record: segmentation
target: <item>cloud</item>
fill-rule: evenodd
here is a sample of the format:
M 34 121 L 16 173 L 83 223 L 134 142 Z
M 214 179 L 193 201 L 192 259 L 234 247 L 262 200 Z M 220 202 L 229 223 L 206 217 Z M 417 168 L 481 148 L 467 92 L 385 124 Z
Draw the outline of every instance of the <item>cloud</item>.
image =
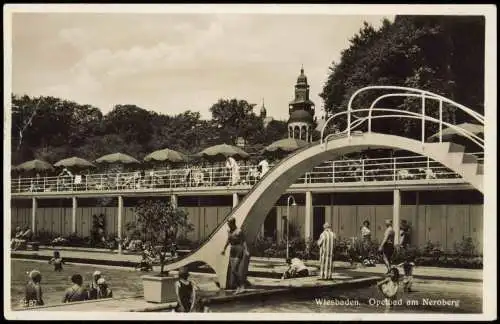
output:
M 237 97 L 258 103 L 265 96 L 269 114 L 279 118 L 286 118 L 288 101 L 293 97 L 293 86 L 299 73 L 300 65 L 304 64 L 311 87 L 311 98 L 319 108 L 322 104 L 318 96 L 332 60 L 338 59 L 341 50 L 348 46 L 348 40 L 362 25 L 363 20 L 378 24 L 382 17 L 271 15 L 244 14 L 240 15 L 113 15 L 72 14 L 67 16 L 48 15 L 44 18 L 36 16 L 36 25 L 26 18 L 14 28 L 22 28 L 23 39 L 13 42 L 13 57 L 18 58 L 13 67 L 15 76 L 12 90 L 35 95 L 48 94 L 95 105 L 106 112 L 115 104 L 130 103 L 165 113 L 179 113 L 187 109 L 200 111 L 205 118 L 209 117 L 208 108 L 221 97 Z M 29 37 L 30 33 L 37 34 L 36 38 Z

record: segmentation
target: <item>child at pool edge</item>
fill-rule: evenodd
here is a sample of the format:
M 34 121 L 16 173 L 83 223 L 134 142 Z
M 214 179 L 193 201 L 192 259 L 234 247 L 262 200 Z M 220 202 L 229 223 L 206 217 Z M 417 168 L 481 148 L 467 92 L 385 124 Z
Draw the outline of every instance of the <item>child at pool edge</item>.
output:
M 53 264 L 54 266 L 54 271 L 58 271 L 58 272 L 62 271 L 62 265 L 64 262 L 61 256 L 59 251 L 54 251 L 53 256 L 49 261 L 49 264 Z
M 415 268 L 415 264 L 416 263 L 412 262 L 412 258 L 408 255 L 407 257 L 406 255 L 405 261 L 397 265 L 397 267 L 402 267 L 404 272 L 403 287 L 404 291 L 406 292 L 410 292 L 413 290 L 411 290 L 413 279 L 413 269 Z
M 195 309 L 196 303 L 196 295 L 197 287 L 194 281 L 188 279 L 189 275 L 188 269 L 185 267 L 180 267 L 178 274 L 179 279 L 175 284 L 175 290 L 177 298 L 177 305 L 174 312 L 191 312 Z
M 386 312 L 392 307 L 391 302 L 395 301 L 398 290 L 399 284 L 399 272 L 397 268 L 392 267 L 389 272 L 388 277 L 381 281 L 376 284 L 378 288 L 385 298 L 386 308 Z

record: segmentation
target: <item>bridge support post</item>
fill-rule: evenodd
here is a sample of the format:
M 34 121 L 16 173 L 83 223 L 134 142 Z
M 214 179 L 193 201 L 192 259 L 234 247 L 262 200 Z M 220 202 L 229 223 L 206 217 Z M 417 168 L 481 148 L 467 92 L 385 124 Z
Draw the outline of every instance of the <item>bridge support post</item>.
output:
M 400 241 L 400 211 L 401 203 L 400 190 L 398 189 L 394 189 L 393 194 L 393 228 L 395 232 L 394 243 L 399 245 Z
M 304 230 L 305 228 L 304 236 L 306 244 L 306 247 L 309 251 L 309 241 L 312 236 L 313 225 L 312 208 L 313 210 L 312 201 L 312 194 L 311 190 L 306 192 L 305 201 L 305 223 Z
M 239 202 L 239 198 L 237 193 L 233 193 L 232 197 L 233 199 L 233 208 L 237 206 Z
M 170 198 L 170 202 L 172 206 L 172 207 L 177 208 L 178 204 L 177 195 L 172 194 Z
M 118 243 L 118 253 L 121 254 L 122 254 L 122 243 L 121 245 L 122 239 L 122 231 L 123 203 L 123 196 L 118 196 L 118 213 L 117 211 L 118 219 L 118 225 L 117 223 L 118 228 L 117 231 L 119 245 Z
M 76 196 L 73 196 L 72 199 L 72 225 L 71 229 L 72 233 L 76 233 L 76 214 L 77 204 L 77 200 Z
M 32 216 L 31 223 L 32 233 L 36 233 L 36 215 L 37 205 L 37 201 L 35 197 L 33 197 L 32 200 Z

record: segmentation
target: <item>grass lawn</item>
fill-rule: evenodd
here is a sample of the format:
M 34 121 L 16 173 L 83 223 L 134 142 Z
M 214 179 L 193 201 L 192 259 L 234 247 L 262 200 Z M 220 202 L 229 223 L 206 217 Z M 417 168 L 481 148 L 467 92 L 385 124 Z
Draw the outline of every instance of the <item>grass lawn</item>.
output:
M 61 303 L 65 290 L 72 285 L 71 280 L 71 276 L 78 273 L 82 275 L 85 285 L 91 282 L 92 273 L 97 270 L 101 271 L 102 275 L 107 281 L 109 286 L 113 291 L 113 298 L 131 297 L 143 294 L 142 280 L 141 276 L 147 274 L 130 268 L 118 268 L 104 267 L 97 265 L 64 264 L 62 272 L 55 272 L 52 265 L 45 262 L 17 260 L 13 259 L 11 263 L 11 303 L 12 307 L 17 309 L 25 294 L 25 286 L 28 279 L 28 274 L 31 270 L 36 269 L 40 271 L 42 275 L 42 292 L 45 305 L 49 305 Z M 194 280 L 199 283 L 208 282 L 208 278 L 192 276 Z M 152 275 L 156 272 L 148 272 Z

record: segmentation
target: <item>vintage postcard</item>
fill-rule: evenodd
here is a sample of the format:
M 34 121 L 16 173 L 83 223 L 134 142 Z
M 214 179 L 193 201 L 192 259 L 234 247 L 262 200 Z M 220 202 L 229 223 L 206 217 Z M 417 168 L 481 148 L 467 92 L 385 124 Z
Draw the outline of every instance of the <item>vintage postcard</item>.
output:
M 496 320 L 496 88 L 496 7 L 487 5 L 193 5 L 160 5 L 28 4 L 4 6 L 4 316 L 8 319 L 117 319 L 170 320 L 174 319 L 323 320 Z

